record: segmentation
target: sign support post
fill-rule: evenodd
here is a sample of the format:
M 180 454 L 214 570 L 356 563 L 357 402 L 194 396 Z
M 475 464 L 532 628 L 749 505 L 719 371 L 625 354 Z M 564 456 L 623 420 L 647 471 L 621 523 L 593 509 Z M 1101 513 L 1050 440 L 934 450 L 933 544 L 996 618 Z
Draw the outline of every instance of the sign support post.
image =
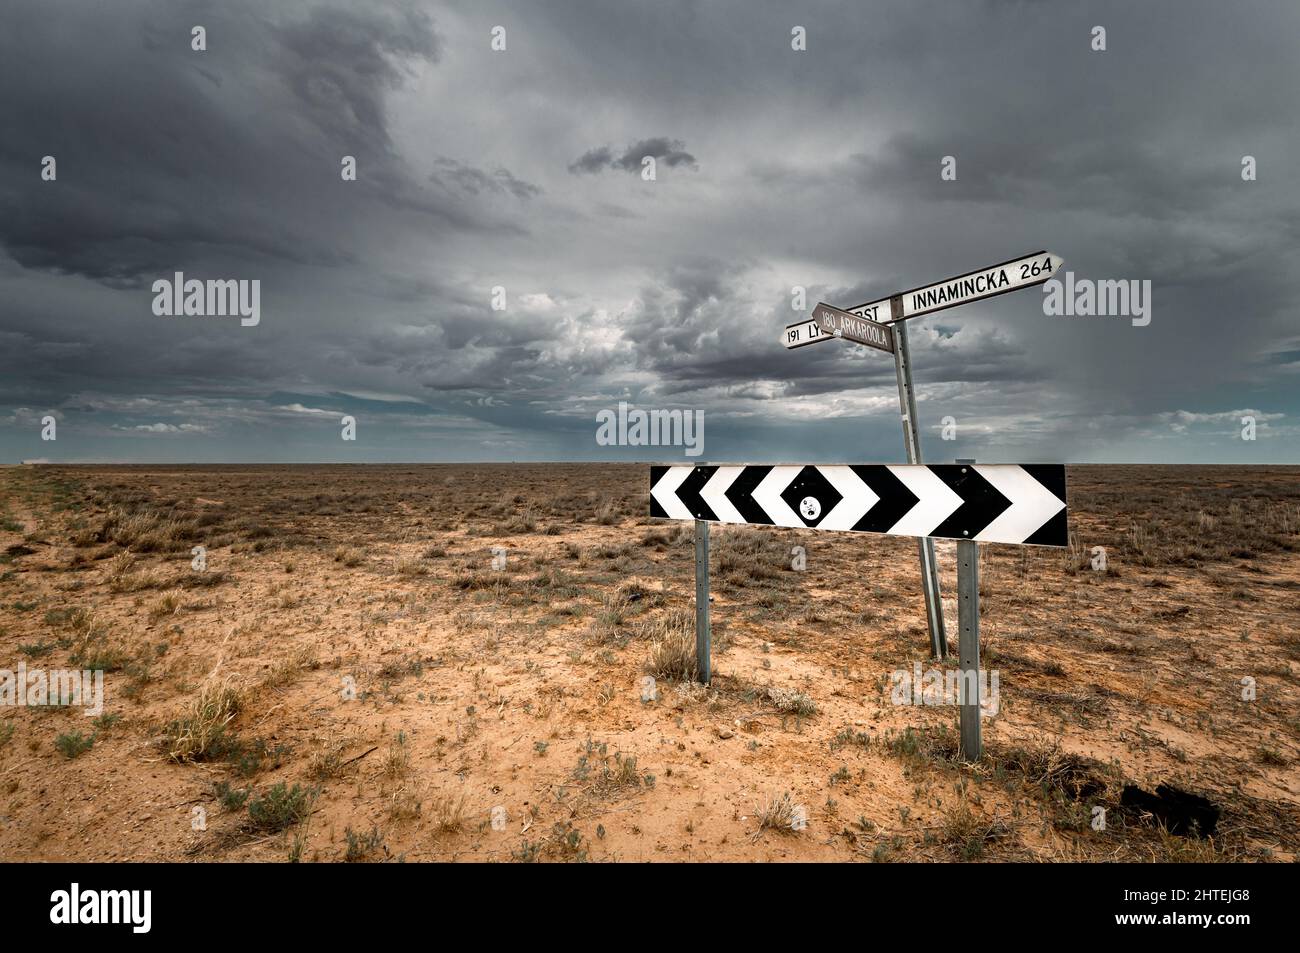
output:
M 698 677 L 702 684 L 709 685 L 711 678 L 710 662 L 711 636 L 709 614 L 709 524 L 707 520 L 695 519 L 695 600 L 696 658 Z
M 912 464 L 922 463 L 911 369 L 910 353 L 906 322 L 901 320 L 903 308 L 901 295 L 890 300 L 895 346 L 894 352 L 903 430 L 908 462 Z M 936 557 L 932 538 L 923 537 L 918 540 L 923 590 L 933 655 L 936 660 L 945 659 L 948 649 L 943 616 Z
M 979 569 L 979 543 L 973 540 L 957 540 L 959 655 L 961 695 L 960 720 L 960 752 L 967 761 L 978 761 L 982 755 L 980 646 Z M 958 459 L 957 464 L 974 465 L 975 459 Z

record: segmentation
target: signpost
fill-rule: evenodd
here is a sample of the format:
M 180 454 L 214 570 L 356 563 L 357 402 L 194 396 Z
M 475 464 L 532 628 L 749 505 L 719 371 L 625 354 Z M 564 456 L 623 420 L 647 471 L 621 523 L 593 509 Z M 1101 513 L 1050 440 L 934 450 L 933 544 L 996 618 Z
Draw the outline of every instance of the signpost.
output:
M 1059 272 L 1064 259 L 1045 250 L 845 309 L 819 304 L 810 319 L 785 327 L 782 344 L 789 350 L 838 337 L 894 353 L 905 446 L 909 464 L 920 464 L 922 460 L 906 320 L 929 313 L 1042 284 Z M 927 537 L 918 541 L 923 586 L 932 648 L 935 658 L 944 658 L 948 650 L 933 542 Z M 881 347 L 882 338 L 872 329 L 873 324 L 893 331 L 890 347 Z M 868 333 L 848 333 L 861 329 L 846 323 L 850 315 L 865 319 Z
M 866 317 L 848 312 L 820 302 L 813 312 L 812 319 L 823 332 L 842 337 L 847 340 L 891 353 L 895 351 L 894 335 L 892 329 L 886 324 L 879 323 Z
M 698 675 L 706 685 L 711 679 L 708 595 L 708 535 L 710 522 L 875 533 L 958 540 L 959 650 L 963 692 L 960 718 L 963 755 L 973 760 L 980 756 L 978 557 L 980 542 L 1066 547 L 1068 543 L 1066 480 L 1064 465 L 978 464 L 964 460 L 951 465 L 652 465 L 650 476 L 650 517 L 694 521 L 695 533 L 696 603 L 696 648 Z

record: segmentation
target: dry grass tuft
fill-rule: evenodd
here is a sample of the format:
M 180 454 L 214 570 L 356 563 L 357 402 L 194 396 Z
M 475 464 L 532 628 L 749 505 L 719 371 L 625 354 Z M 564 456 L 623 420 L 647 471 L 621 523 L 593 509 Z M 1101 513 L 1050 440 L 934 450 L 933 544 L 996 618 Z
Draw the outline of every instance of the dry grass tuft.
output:
M 167 750 L 168 758 L 179 763 L 202 761 L 212 752 L 218 741 L 222 739 L 228 726 L 238 713 L 240 706 L 240 695 L 231 687 L 228 679 L 222 682 L 210 681 L 201 688 L 188 714 L 172 723 L 167 729 Z
M 434 796 L 430 800 L 428 815 L 436 834 L 446 834 L 458 832 L 463 829 L 467 812 L 467 797 L 463 792 L 456 794 L 442 794 Z
M 756 812 L 760 830 L 772 830 L 779 833 L 790 834 L 798 833 L 795 829 L 796 813 L 796 805 L 790 792 L 786 791 L 776 796 L 768 796 Z
M 316 667 L 317 663 L 315 647 L 308 645 L 296 647 L 288 657 L 277 661 L 270 669 L 261 682 L 262 686 L 270 689 L 281 688 L 293 683 L 304 670 Z
M 973 860 L 982 856 L 990 843 L 1010 838 L 1013 832 L 1005 823 L 998 819 L 986 820 L 975 814 L 966 800 L 962 799 L 946 812 L 939 840 L 950 847 L 961 860 Z
M 333 557 L 334 562 L 340 563 L 346 567 L 353 568 L 360 566 L 365 562 L 366 556 L 364 552 L 354 547 L 339 546 L 334 550 Z
M 395 564 L 395 570 L 399 575 L 410 576 L 423 576 L 428 574 L 429 570 L 427 564 L 418 558 L 409 557 L 399 559 Z
M 181 609 L 181 592 L 177 589 L 173 589 L 162 595 L 150 610 L 149 615 L 150 620 L 155 622 L 165 617 L 176 614 Z
M 311 752 L 308 763 L 308 775 L 315 780 L 321 781 L 333 779 L 341 773 L 344 761 L 343 754 L 345 747 L 340 744 L 330 744 Z
M 404 732 L 399 731 L 391 743 L 382 767 L 382 772 L 385 777 L 391 779 L 402 779 L 410 773 L 410 752 L 409 741 Z
M 698 676 L 694 627 L 694 615 L 689 609 L 676 608 L 667 610 L 649 629 L 651 640 L 646 670 L 657 678 L 682 681 L 694 681 Z

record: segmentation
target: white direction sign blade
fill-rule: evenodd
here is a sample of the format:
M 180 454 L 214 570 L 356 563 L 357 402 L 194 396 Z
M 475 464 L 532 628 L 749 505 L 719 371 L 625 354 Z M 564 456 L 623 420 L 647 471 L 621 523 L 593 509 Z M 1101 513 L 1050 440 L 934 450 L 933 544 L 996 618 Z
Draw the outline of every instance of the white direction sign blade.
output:
M 802 321 L 786 326 L 782 333 L 782 342 L 787 349 L 792 349 L 823 341 L 833 340 L 834 336 L 822 330 L 811 317 Z
M 1046 251 L 1037 253 L 901 293 L 902 318 L 906 319 L 1040 284 L 1057 275 L 1063 262 L 1063 258 Z
M 852 307 L 844 310 L 850 313 L 878 323 L 887 323 L 891 321 L 891 308 L 889 299 L 884 299 Z

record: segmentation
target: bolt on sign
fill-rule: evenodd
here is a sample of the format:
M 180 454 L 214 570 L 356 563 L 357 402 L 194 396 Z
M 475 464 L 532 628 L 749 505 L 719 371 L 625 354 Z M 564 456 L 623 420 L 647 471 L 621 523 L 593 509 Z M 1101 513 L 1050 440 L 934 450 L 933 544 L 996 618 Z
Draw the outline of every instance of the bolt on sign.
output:
M 1065 469 L 1063 465 L 961 464 L 923 465 L 749 465 L 651 466 L 650 515 L 657 518 L 860 532 L 1012 544 L 1064 547 L 1068 544 Z

